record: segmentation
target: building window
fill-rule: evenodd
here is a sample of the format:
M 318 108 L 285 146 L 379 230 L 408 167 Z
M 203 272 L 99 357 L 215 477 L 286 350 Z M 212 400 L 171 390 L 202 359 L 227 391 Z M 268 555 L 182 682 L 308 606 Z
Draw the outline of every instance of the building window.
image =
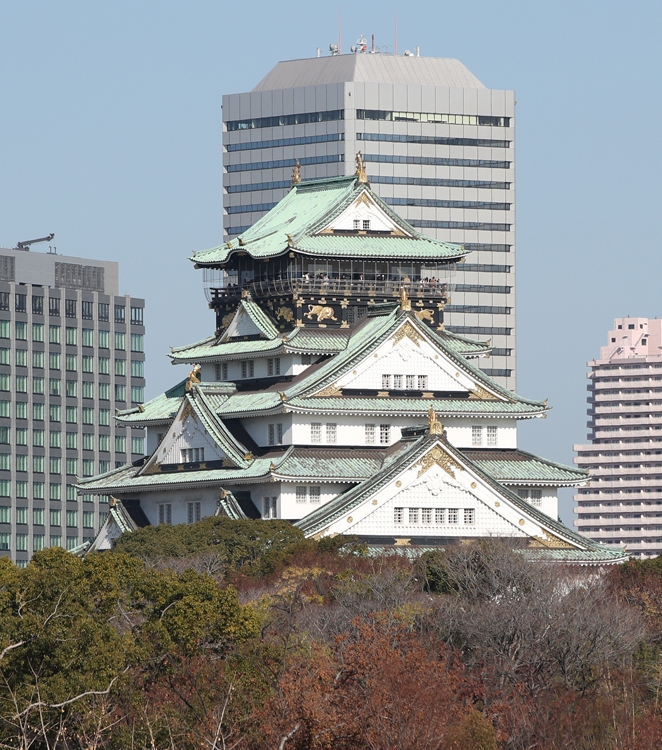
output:
M 83 459 L 83 476 L 85 477 L 94 476 L 94 459 Z M 104 474 L 104 469 L 102 468 L 102 461 L 99 461 L 99 472 Z M 104 464 L 109 462 L 103 462 Z
M 382 388 L 385 390 L 389 390 L 391 387 L 391 375 L 387 374 L 383 374 L 382 377 Z
M 76 318 L 76 299 L 65 299 L 65 318 Z
M 204 462 L 205 459 L 204 454 L 204 447 L 199 448 L 189 448 L 181 450 L 181 458 L 183 463 L 195 463 Z
M 428 388 L 428 376 L 426 375 L 419 375 L 418 378 L 418 390 L 427 390 Z
M 159 525 L 172 523 L 172 505 L 169 503 L 165 503 L 163 504 L 158 504 L 158 523 Z
M 254 378 L 254 360 L 247 360 L 241 362 L 241 368 L 242 378 Z
M 16 419 L 27 419 L 28 406 L 27 402 L 20 401 L 15 403 L 16 415 Z
M 18 312 L 23 313 L 27 312 L 27 294 L 21 294 L 17 293 L 15 296 L 15 311 Z
M 74 528 L 78 526 L 78 510 L 66 510 L 66 525 L 70 528 Z
M 311 443 L 322 443 L 322 423 L 311 423 Z
M 28 432 L 27 428 L 16 428 L 16 445 L 27 446 L 28 442 Z
M 360 229 L 360 225 L 361 223 L 359 219 L 353 219 L 353 229 L 358 231 Z
M 530 502 L 532 506 L 539 507 L 542 505 L 542 491 L 539 489 L 532 489 L 530 492 Z
M 143 307 L 132 307 L 130 308 L 131 322 L 132 325 L 143 325 Z
M 337 424 L 333 423 L 326 423 L 326 442 L 334 445 L 337 441 Z
M 126 402 L 126 386 L 122 384 L 115 384 L 115 400 L 121 402 Z
M 27 341 L 27 323 L 18 321 L 15 324 L 15 339 L 20 340 Z
M 108 349 L 109 347 L 110 332 L 106 330 L 98 330 L 98 347 L 101 348 Z
M 66 547 L 67 551 L 71 551 L 75 549 L 78 545 L 78 536 L 66 536 Z
M 43 315 L 43 296 L 32 296 L 32 313 L 36 315 Z
M 20 499 L 27 499 L 28 495 L 28 485 L 27 481 L 21 480 L 16 480 L 16 497 Z
M 190 524 L 197 522 L 201 520 L 201 504 L 199 501 L 187 502 L 187 522 Z
M 277 497 L 263 497 L 263 519 L 277 519 Z
M 126 376 L 126 359 L 119 359 L 115 358 L 115 376 Z
M 119 332 L 115 331 L 115 350 L 124 351 L 126 347 L 126 334 L 123 332 Z
M 268 376 L 275 376 L 280 375 L 280 358 L 269 358 L 267 361 Z
M 309 499 L 310 503 L 319 503 L 321 500 L 321 486 L 309 486 Z
M 483 442 L 483 430 L 482 426 L 475 425 L 471 427 L 472 433 L 472 446 L 482 446 Z
M 110 374 L 110 357 L 99 357 L 99 374 Z
M 49 315 L 55 317 L 60 317 L 60 298 L 49 298 Z
M 125 309 L 124 305 L 117 305 L 117 303 L 114 307 L 114 319 L 116 323 L 125 323 Z
M 497 436 L 497 426 L 487 426 L 487 446 L 494 447 L 498 445 Z
M 94 528 L 94 511 L 83 511 L 83 528 Z
M 365 444 L 374 444 L 376 435 L 376 424 L 365 424 Z
M 448 525 L 457 525 L 459 522 L 459 513 L 458 509 L 450 508 L 452 509 L 448 509 Z
M 475 509 L 464 509 L 464 525 L 471 525 L 475 524 Z
M 390 425 L 386 424 L 380 424 L 380 444 L 387 445 L 390 443 Z
M 66 422 L 69 424 L 77 424 L 77 406 L 66 406 Z
M 140 404 L 144 402 L 144 386 L 131 386 L 131 399 L 132 403 L 140 403 Z
M 70 372 L 77 372 L 77 354 L 66 354 L 66 370 Z
M 82 301 L 81 308 L 81 317 L 86 320 L 93 320 L 93 302 L 89 301 Z
M 418 524 L 419 520 L 419 508 L 408 508 L 408 520 L 409 524 Z
M 49 368 L 52 370 L 60 370 L 60 353 L 56 352 L 51 352 L 49 355 Z
M 278 445 L 282 444 L 283 430 L 282 422 L 275 424 L 268 424 L 268 444 L 272 446 L 278 444 Z
M 304 365 L 309 365 L 312 363 L 312 359 L 310 354 L 302 354 L 301 357 L 301 364 Z
M 91 356 L 85 356 L 85 354 L 82 358 L 82 372 L 87 373 L 94 373 L 94 358 Z
M 118 453 L 126 453 L 126 437 L 122 435 L 115 435 L 115 451 Z
M 10 307 L 9 302 L 10 304 L 10 296 L 8 292 L 0 292 L 0 310 L 9 311 Z
M 435 524 L 440 525 L 445 525 L 445 517 L 446 513 L 444 508 L 435 508 Z
M 132 454 L 136 455 L 144 455 L 144 437 L 131 437 L 131 450 Z
M 296 486 L 296 503 L 306 503 L 308 498 L 308 490 L 307 486 Z
M 400 507 L 394 507 L 394 524 L 403 524 L 404 520 L 404 508 Z
M 429 526 L 432 522 L 432 508 L 422 508 L 421 511 L 421 523 Z
M 414 390 L 416 387 L 416 376 L 412 375 L 406 375 L 406 389 L 409 390 Z
M 76 476 L 78 472 L 78 458 L 66 458 L 66 474 L 72 476 Z
M 403 389 L 404 381 L 404 376 L 400 374 L 398 374 L 393 376 L 393 388 L 397 390 L 401 390 Z
M 98 303 L 98 321 L 109 322 L 109 303 Z
M 368 219 L 364 219 L 362 222 L 362 229 L 365 231 L 369 231 L 370 229 L 370 220 Z
M 216 377 L 216 381 L 228 381 L 228 363 L 220 363 L 215 365 Z
M 134 352 L 140 353 L 144 351 L 144 334 L 135 334 L 131 333 L 131 351 Z
M 26 534 L 16 534 L 16 551 L 27 551 L 27 547 L 28 535 Z

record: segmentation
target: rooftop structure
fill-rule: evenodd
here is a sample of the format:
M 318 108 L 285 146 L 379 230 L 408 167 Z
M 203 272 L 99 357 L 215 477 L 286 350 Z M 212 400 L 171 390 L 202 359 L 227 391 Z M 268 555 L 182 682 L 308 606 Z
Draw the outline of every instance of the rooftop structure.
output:
M 589 362 L 588 409 L 589 443 L 575 446 L 577 453 L 575 463 L 592 474 L 590 486 L 580 489 L 575 497 L 577 518 L 575 523 L 582 534 L 608 545 L 621 546 L 626 545 L 630 553 L 642 557 L 662 555 L 662 319 L 617 318 L 608 336 L 608 344 L 601 348 L 600 358 Z
M 241 236 L 289 193 L 291 169 L 300 164 L 300 175 L 305 181 L 353 175 L 355 153 L 362 151 L 365 170 L 375 193 L 412 227 L 439 241 L 463 244 L 472 253 L 466 263 L 458 265 L 444 315 L 447 328 L 461 335 L 492 339 L 492 357 L 479 362 L 486 373 L 510 389 L 515 389 L 515 225 L 514 92 L 488 89 L 457 59 L 372 54 L 363 52 L 280 62 L 251 91 L 223 97 L 224 197 L 224 228 L 229 239 Z
M 427 239 L 385 207 L 366 181 L 359 158 L 356 176 L 298 183 L 270 213 L 230 243 L 193 255 L 195 265 L 214 269 L 226 283 L 213 287 L 212 302 L 217 312 L 216 330 L 208 339 L 171 350 L 172 363 L 193 365 L 189 376 L 149 403 L 119 412 L 117 420 L 127 428 L 144 427 L 148 431 L 147 455 L 141 460 L 78 483 L 83 495 L 108 494 L 114 497 L 109 518 L 89 549 L 106 549 L 118 534 L 148 523 L 190 523 L 215 513 L 237 518 L 287 519 L 311 537 L 354 533 L 372 547 L 441 547 L 466 539 L 506 537 L 532 557 L 583 564 L 608 564 L 625 559 L 621 551 L 609 550 L 574 533 L 557 520 L 557 487 L 585 484 L 587 473 L 538 458 L 517 448 L 516 422 L 545 416 L 547 402 L 520 397 L 485 374 L 476 364 L 491 353 L 490 344 L 449 333 L 438 316 L 443 313 L 443 291 L 417 291 L 417 264 L 423 264 L 430 246 L 439 265 L 450 264 L 466 252 L 459 246 Z M 321 250 L 329 263 L 381 258 L 383 279 L 327 279 L 327 289 L 309 290 L 298 265 Z M 271 269 L 275 260 L 282 264 L 279 278 L 256 279 L 259 262 Z M 365 314 L 350 321 L 347 310 L 365 300 Z M 353 227 L 357 211 L 366 211 L 370 228 Z M 378 281 L 393 287 L 369 296 L 366 287 Z M 407 259 L 409 281 L 395 273 Z

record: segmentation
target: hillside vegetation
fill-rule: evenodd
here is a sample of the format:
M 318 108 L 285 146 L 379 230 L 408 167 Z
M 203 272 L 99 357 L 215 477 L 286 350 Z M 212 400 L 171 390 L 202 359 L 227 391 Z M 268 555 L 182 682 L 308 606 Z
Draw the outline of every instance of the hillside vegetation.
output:
M 193 525 L 149 527 L 120 538 L 114 551 L 80 559 L 58 548 L 37 553 L 27 568 L 19 570 L 6 559 L 0 560 L 0 747 L 42 750 L 176 750 L 245 748 L 259 750 L 466 750 L 658 750 L 662 745 L 662 562 L 633 562 L 604 572 L 532 563 L 499 542 L 465 545 L 408 559 L 400 555 L 369 556 L 357 540 L 337 538 L 314 543 L 287 523 L 212 518 Z

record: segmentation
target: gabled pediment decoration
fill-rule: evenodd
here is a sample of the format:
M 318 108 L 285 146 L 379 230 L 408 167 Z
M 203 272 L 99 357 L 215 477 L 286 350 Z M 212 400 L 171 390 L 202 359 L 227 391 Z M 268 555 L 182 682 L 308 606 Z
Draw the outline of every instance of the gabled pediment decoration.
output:
M 408 321 L 401 327 L 397 330 L 395 334 L 391 337 L 394 347 L 405 338 L 409 339 L 419 347 L 419 343 L 423 338 Z
M 493 394 L 477 384 L 470 392 L 469 398 L 473 400 L 498 400 L 498 397 Z
M 350 205 L 321 229 L 317 234 L 324 235 L 333 234 L 338 231 L 342 232 L 355 231 L 361 234 L 376 232 L 383 235 L 398 237 L 409 237 L 397 223 L 377 202 L 370 193 L 369 189 L 365 189 L 354 199 Z
M 434 466 L 438 466 L 441 468 L 455 480 L 455 470 L 460 470 L 463 468 L 455 460 L 438 445 L 436 445 L 415 465 L 419 469 L 417 477 L 420 477 Z

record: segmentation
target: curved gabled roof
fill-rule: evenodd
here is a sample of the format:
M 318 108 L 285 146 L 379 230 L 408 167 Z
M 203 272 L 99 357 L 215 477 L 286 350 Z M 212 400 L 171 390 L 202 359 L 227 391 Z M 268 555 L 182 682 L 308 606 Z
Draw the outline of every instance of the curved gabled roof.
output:
M 307 181 L 295 184 L 284 198 L 239 237 L 212 249 L 196 252 L 190 259 L 196 263 L 196 267 L 215 267 L 225 264 L 233 254 L 244 253 L 255 259 L 268 259 L 294 251 L 311 256 L 366 259 L 423 259 L 449 261 L 463 257 L 467 254 L 462 245 L 435 240 L 420 233 L 397 214 L 371 190 L 368 184 L 359 181 L 356 176 Z M 368 194 L 369 200 L 383 212 L 398 229 L 397 234 L 384 234 L 320 233 L 326 225 L 351 205 L 364 192 Z

